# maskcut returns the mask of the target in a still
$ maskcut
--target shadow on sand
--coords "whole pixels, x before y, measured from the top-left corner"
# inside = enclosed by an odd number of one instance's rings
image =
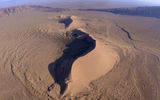
[[[59,22],[59,23],[63,23],[65,26],[65,28],[68,28],[73,21],[70,15],[69,17],[68,17],[64,19],[60,19]]]
[[[79,57],[83,56],[87,54],[94,49],[96,45],[96,41],[93,39],[87,34],[81,31],[76,29],[77,30],[73,30],[71,34],[72,36],[73,37],[74,37],[73,41],[66,45],[67,48],[63,51],[63,55],[58,59],[54,62],[50,64],[49,63],[48,69],[51,75],[55,81],[55,83],[59,84],[60,86],[60,94],[62,95],[65,91],[67,89],[67,85],[66,81],[69,80],[73,62]],[[48,92],[49,91],[53,88],[54,84],[52,84],[51,87],[48,88]]]

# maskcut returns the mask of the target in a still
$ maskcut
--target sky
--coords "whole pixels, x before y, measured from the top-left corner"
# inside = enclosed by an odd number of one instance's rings
[[[159,5],[160,4],[160,0],[134,0],[135,2],[140,3],[146,3],[155,5]],[[132,0],[118,0],[121,1],[125,1],[130,2]]]
[[[34,4],[43,3],[58,2],[63,2],[61,3],[66,2],[78,2],[78,1],[83,2],[90,1],[88,2],[99,1],[107,2],[110,1],[118,3],[117,2],[132,4],[132,3],[137,4],[147,5],[152,6],[160,6],[160,0],[0,0],[0,8],[7,6],[11,6],[25,4]]]

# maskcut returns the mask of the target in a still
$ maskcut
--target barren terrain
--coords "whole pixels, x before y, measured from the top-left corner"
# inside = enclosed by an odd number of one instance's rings
[[[128,16],[119,15],[105,12],[89,11],[76,10],[41,6],[26,6],[22,6],[0,9],[0,78],[0,100],[76,100],[160,100],[160,41],[160,19],[148,17]]]

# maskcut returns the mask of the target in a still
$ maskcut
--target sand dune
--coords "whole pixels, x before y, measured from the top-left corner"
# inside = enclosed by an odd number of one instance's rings
[[[74,39],[72,40],[71,38],[71,42],[66,45],[68,47],[63,51],[63,55],[53,63],[49,65],[49,70],[56,83],[60,85],[60,91],[61,89],[60,94],[62,95],[68,87],[68,85],[67,81],[70,80],[71,80],[70,77],[72,67],[75,67],[72,65],[74,62],[78,57],[86,55],[95,48],[95,40],[86,33],[83,32],[79,30],[75,29],[76,30],[72,30],[70,35],[72,36],[70,37]],[[51,91],[50,87],[49,90],[50,91]]]

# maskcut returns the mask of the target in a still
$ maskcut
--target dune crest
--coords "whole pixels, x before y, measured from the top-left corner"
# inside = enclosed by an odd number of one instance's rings
[[[84,22],[82,22],[80,17],[75,16],[71,15],[73,16],[62,15],[60,16],[58,16],[59,22],[59,23],[64,24],[65,29],[68,31],[76,29],[80,29],[85,26],[86,26]]]

